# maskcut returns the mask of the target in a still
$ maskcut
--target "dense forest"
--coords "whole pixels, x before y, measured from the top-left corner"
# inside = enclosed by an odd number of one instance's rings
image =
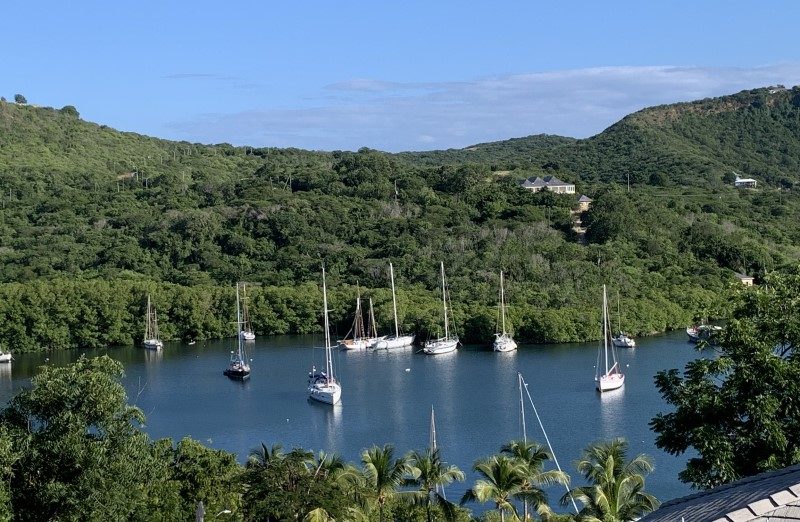
[[[458,332],[469,342],[488,342],[495,327],[499,270],[506,271],[510,321],[519,340],[560,343],[600,337],[600,285],[609,284],[612,300],[621,295],[622,327],[636,335],[654,333],[726,313],[725,289],[734,283],[736,271],[761,276],[800,258],[800,199],[794,187],[800,178],[800,88],[751,90],[725,97],[646,109],[627,117],[586,141],[545,135],[443,151],[391,154],[371,150],[322,152],[172,142],[119,131],[82,120],[75,106],[56,109],[0,101],[0,341],[15,351],[131,344],[141,337],[146,296],[152,294],[165,338],[207,338],[232,334],[234,282],[247,281],[253,324],[259,334],[320,331],[320,263],[328,267],[334,321],[340,334],[346,331],[357,290],[375,299],[377,320],[387,327],[392,313],[387,264],[395,263],[402,327],[423,337],[436,332],[440,319],[437,264],[445,262]],[[553,175],[577,185],[577,196],[527,192],[518,181],[534,175]],[[757,190],[734,189],[734,173],[758,179]],[[575,212],[580,193],[594,200],[589,212]],[[579,219],[587,231],[573,227]]]

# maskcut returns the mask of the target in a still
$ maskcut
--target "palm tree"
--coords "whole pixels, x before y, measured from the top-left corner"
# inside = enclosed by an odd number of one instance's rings
[[[567,504],[570,494],[584,505],[576,520],[587,522],[626,522],[635,520],[658,507],[659,501],[652,495],[643,491],[646,475],[653,471],[654,467],[651,458],[643,454],[626,463],[627,442],[620,437],[608,442],[599,442],[591,445],[585,449],[581,459],[575,463],[577,469],[590,484],[573,489],[561,499],[561,504]]]
[[[551,515],[552,512],[547,501],[547,497],[542,487],[557,484],[567,485],[570,477],[564,472],[557,470],[544,471],[544,463],[550,459],[551,455],[544,446],[536,442],[529,442],[522,440],[513,440],[502,447],[501,452],[525,466],[525,478],[522,491],[519,496],[523,501],[523,520],[528,520],[528,507],[530,503],[540,516]]]
[[[461,500],[462,505],[468,501],[475,501],[482,502],[493,501],[501,517],[501,522],[505,522],[505,513],[509,510],[516,517],[516,509],[511,500],[525,491],[527,467],[523,464],[512,458],[502,455],[495,455],[476,462],[473,468],[477,473],[483,477],[475,482],[474,486],[465,493]]]
[[[283,460],[285,456],[282,445],[278,443],[274,444],[269,448],[261,441],[260,447],[255,449],[250,452],[247,463],[247,468],[254,468],[265,469]]]
[[[426,510],[427,522],[432,522],[431,506],[432,501],[441,506],[446,518],[451,521],[455,516],[454,505],[443,497],[438,490],[455,481],[463,481],[465,477],[463,472],[455,466],[444,463],[441,459],[438,448],[432,451],[429,449],[424,452],[414,451],[409,456],[409,462],[411,469],[411,477],[405,481],[405,485],[419,487],[418,491],[414,498],[416,502],[424,503]]]
[[[404,475],[410,471],[406,457],[394,458],[394,447],[388,444],[381,447],[374,446],[362,452],[362,462],[368,487],[372,489],[379,506],[379,520],[383,522],[383,511],[386,501],[395,494],[397,489],[403,482]]]

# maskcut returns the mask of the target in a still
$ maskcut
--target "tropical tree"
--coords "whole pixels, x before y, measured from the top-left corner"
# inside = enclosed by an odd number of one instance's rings
[[[673,412],[658,414],[651,422],[651,427],[657,434],[656,445],[672,454],[679,455],[691,447],[696,454],[679,474],[681,480],[699,488],[709,488],[768,470],[779,469],[800,462],[800,402],[792,398],[800,396],[800,319],[800,269],[766,275],[760,286],[741,290],[733,301],[733,312],[718,340],[716,357],[698,359],[688,363],[682,376],[676,368],[659,372],[654,381],[666,402],[675,408]]]
[[[570,477],[564,472],[557,470],[544,471],[544,463],[552,457],[545,447],[536,442],[529,442],[522,440],[513,440],[502,447],[501,452],[509,456],[525,466],[525,482],[520,496],[523,501],[523,520],[528,520],[528,506],[532,505],[540,516],[550,515],[552,512],[547,501],[547,496],[542,487],[557,484],[567,485]]]
[[[405,457],[394,458],[394,447],[388,444],[381,447],[374,446],[362,452],[362,462],[367,484],[379,506],[379,521],[384,522],[384,507],[387,500],[395,495],[397,490],[403,483],[404,476],[411,470]]]
[[[448,520],[453,520],[455,516],[455,506],[445,498],[443,488],[455,481],[463,481],[465,477],[463,472],[457,467],[453,465],[448,465],[442,461],[438,448],[432,451],[429,449],[424,452],[414,451],[409,455],[409,461],[411,477],[405,480],[406,485],[417,487],[418,491],[414,498],[416,502],[424,504],[427,522],[431,522],[432,518],[431,507],[432,503],[439,505]]]
[[[570,496],[584,505],[575,519],[582,522],[626,522],[635,520],[658,507],[659,501],[652,495],[643,491],[645,483],[645,476],[654,469],[652,460],[643,454],[626,463],[627,442],[620,437],[607,442],[599,442],[591,445],[584,450],[582,458],[575,463],[577,469],[590,485],[574,488],[560,499],[563,506],[570,502]]]
[[[482,478],[477,480],[471,489],[467,490],[460,501],[462,505],[469,501],[475,501],[483,503],[490,501],[494,503],[495,507],[498,511],[502,522],[504,522],[506,512],[510,512],[514,516],[518,515],[515,507],[511,500],[521,495],[525,490],[526,485],[527,467],[515,459],[502,455],[495,455],[476,462],[473,468]]]

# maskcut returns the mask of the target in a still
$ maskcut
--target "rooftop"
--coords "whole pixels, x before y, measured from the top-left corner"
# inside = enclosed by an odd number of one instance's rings
[[[765,521],[778,522],[793,520],[800,520],[800,465],[795,465],[779,470],[767,472],[712,489],[666,502],[657,510],[642,518],[640,522],[738,522]]]

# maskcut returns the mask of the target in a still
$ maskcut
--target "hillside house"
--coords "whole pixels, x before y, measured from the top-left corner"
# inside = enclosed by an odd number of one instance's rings
[[[736,276],[744,286],[753,286],[754,284],[754,277],[739,273],[737,273]]]
[[[579,198],[578,203],[578,210],[581,212],[588,211],[593,200],[586,196],[587,195],[583,195]]]
[[[540,177],[536,176],[525,179],[521,182],[521,186],[533,192],[538,192],[545,189],[558,194],[575,194],[575,184],[567,183],[553,176]]]
[[[737,188],[757,188],[757,180],[750,178],[742,178],[737,175],[733,185]]]

